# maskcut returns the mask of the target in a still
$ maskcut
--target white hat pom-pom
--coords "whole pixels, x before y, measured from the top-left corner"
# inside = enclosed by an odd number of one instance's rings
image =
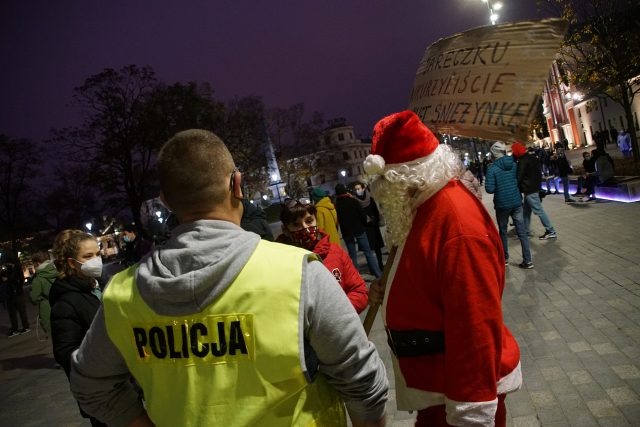
[[[385,160],[379,155],[373,154],[369,154],[365,159],[363,163],[364,171],[369,175],[380,175],[384,172],[385,166]]]

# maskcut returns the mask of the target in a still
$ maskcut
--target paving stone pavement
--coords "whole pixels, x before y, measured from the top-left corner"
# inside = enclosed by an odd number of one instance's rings
[[[505,321],[520,344],[524,384],[522,389],[506,398],[509,427],[559,426],[640,426],[640,203],[628,204],[609,202],[565,204],[562,195],[550,195],[542,202],[558,233],[558,240],[540,241],[535,237],[530,241],[535,269],[522,271],[515,264],[522,258],[516,237],[509,240],[511,258],[514,264],[507,269],[503,308]],[[49,341],[39,342],[34,331],[8,340],[8,316],[4,308],[0,308],[0,426],[89,426],[89,422],[80,417],[63,371],[55,368]],[[393,385],[390,355],[379,315],[370,334],[386,364]],[[395,389],[392,389],[388,409],[388,425],[396,427],[412,426],[415,414],[395,410]],[[537,237],[545,231],[535,216],[532,220],[532,230]],[[485,194],[484,200],[489,212],[493,212],[491,197]],[[35,329],[35,309],[30,307],[31,326]]]

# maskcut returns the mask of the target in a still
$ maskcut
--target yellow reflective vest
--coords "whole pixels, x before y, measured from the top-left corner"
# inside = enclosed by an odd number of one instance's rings
[[[135,266],[114,276],[104,295],[104,310],[107,333],[125,360],[131,373],[142,387],[148,414],[156,426],[346,426],[344,405],[320,372],[312,383],[307,382],[301,368],[301,355],[300,294],[303,262],[307,252],[295,247],[260,241],[254,253],[232,284],[214,301],[200,312],[182,316],[162,316],[154,312],[141,297],[135,282]]]

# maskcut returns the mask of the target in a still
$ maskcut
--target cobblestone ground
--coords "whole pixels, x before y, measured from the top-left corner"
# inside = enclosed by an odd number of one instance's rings
[[[507,269],[507,285],[503,300],[505,320],[521,346],[524,383],[523,389],[507,397],[508,425],[515,427],[544,426],[640,426],[640,238],[640,205],[609,202],[565,204],[562,195],[550,195],[542,202],[558,233],[558,240],[541,241],[534,237],[531,244],[535,269],[521,271],[515,264]],[[70,394],[64,371],[55,367],[49,341],[38,342],[35,331],[8,340],[8,315],[3,307],[0,314],[0,426],[89,426],[88,422],[82,419]],[[379,316],[370,336],[387,364],[388,373],[392,372],[386,339]],[[414,415],[396,411],[393,391],[388,407],[390,426],[413,426]],[[519,243],[515,237],[509,240],[511,260],[520,262]],[[532,230],[537,237],[544,231],[536,217],[532,221]],[[35,330],[35,310],[30,308],[31,325]],[[485,195],[485,205],[493,212],[490,196]]]

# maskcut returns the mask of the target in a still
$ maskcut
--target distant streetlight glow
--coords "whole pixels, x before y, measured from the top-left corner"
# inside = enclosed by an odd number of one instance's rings
[[[278,175],[275,173],[274,173],[271,175],[272,181],[276,182],[274,181],[278,181]]]
[[[496,12],[504,8],[504,3],[500,1],[497,1],[493,2],[489,0],[480,0],[482,1],[482,3],[486,4],[489,12],[489,19],[492,25],[496,24],[499,18],[499,16]]]
[[[85,226],[89,232],[91,231],[92,227],[92,223],[89,222],[85,224]]]
[[[501,2],[496,2],[493,6],[493,10],[497,11],[502,9],[503,5]]]
[[[341,176],[344,177],[346,176],[346,172],[345,170],[341,170],[340,173]]]

